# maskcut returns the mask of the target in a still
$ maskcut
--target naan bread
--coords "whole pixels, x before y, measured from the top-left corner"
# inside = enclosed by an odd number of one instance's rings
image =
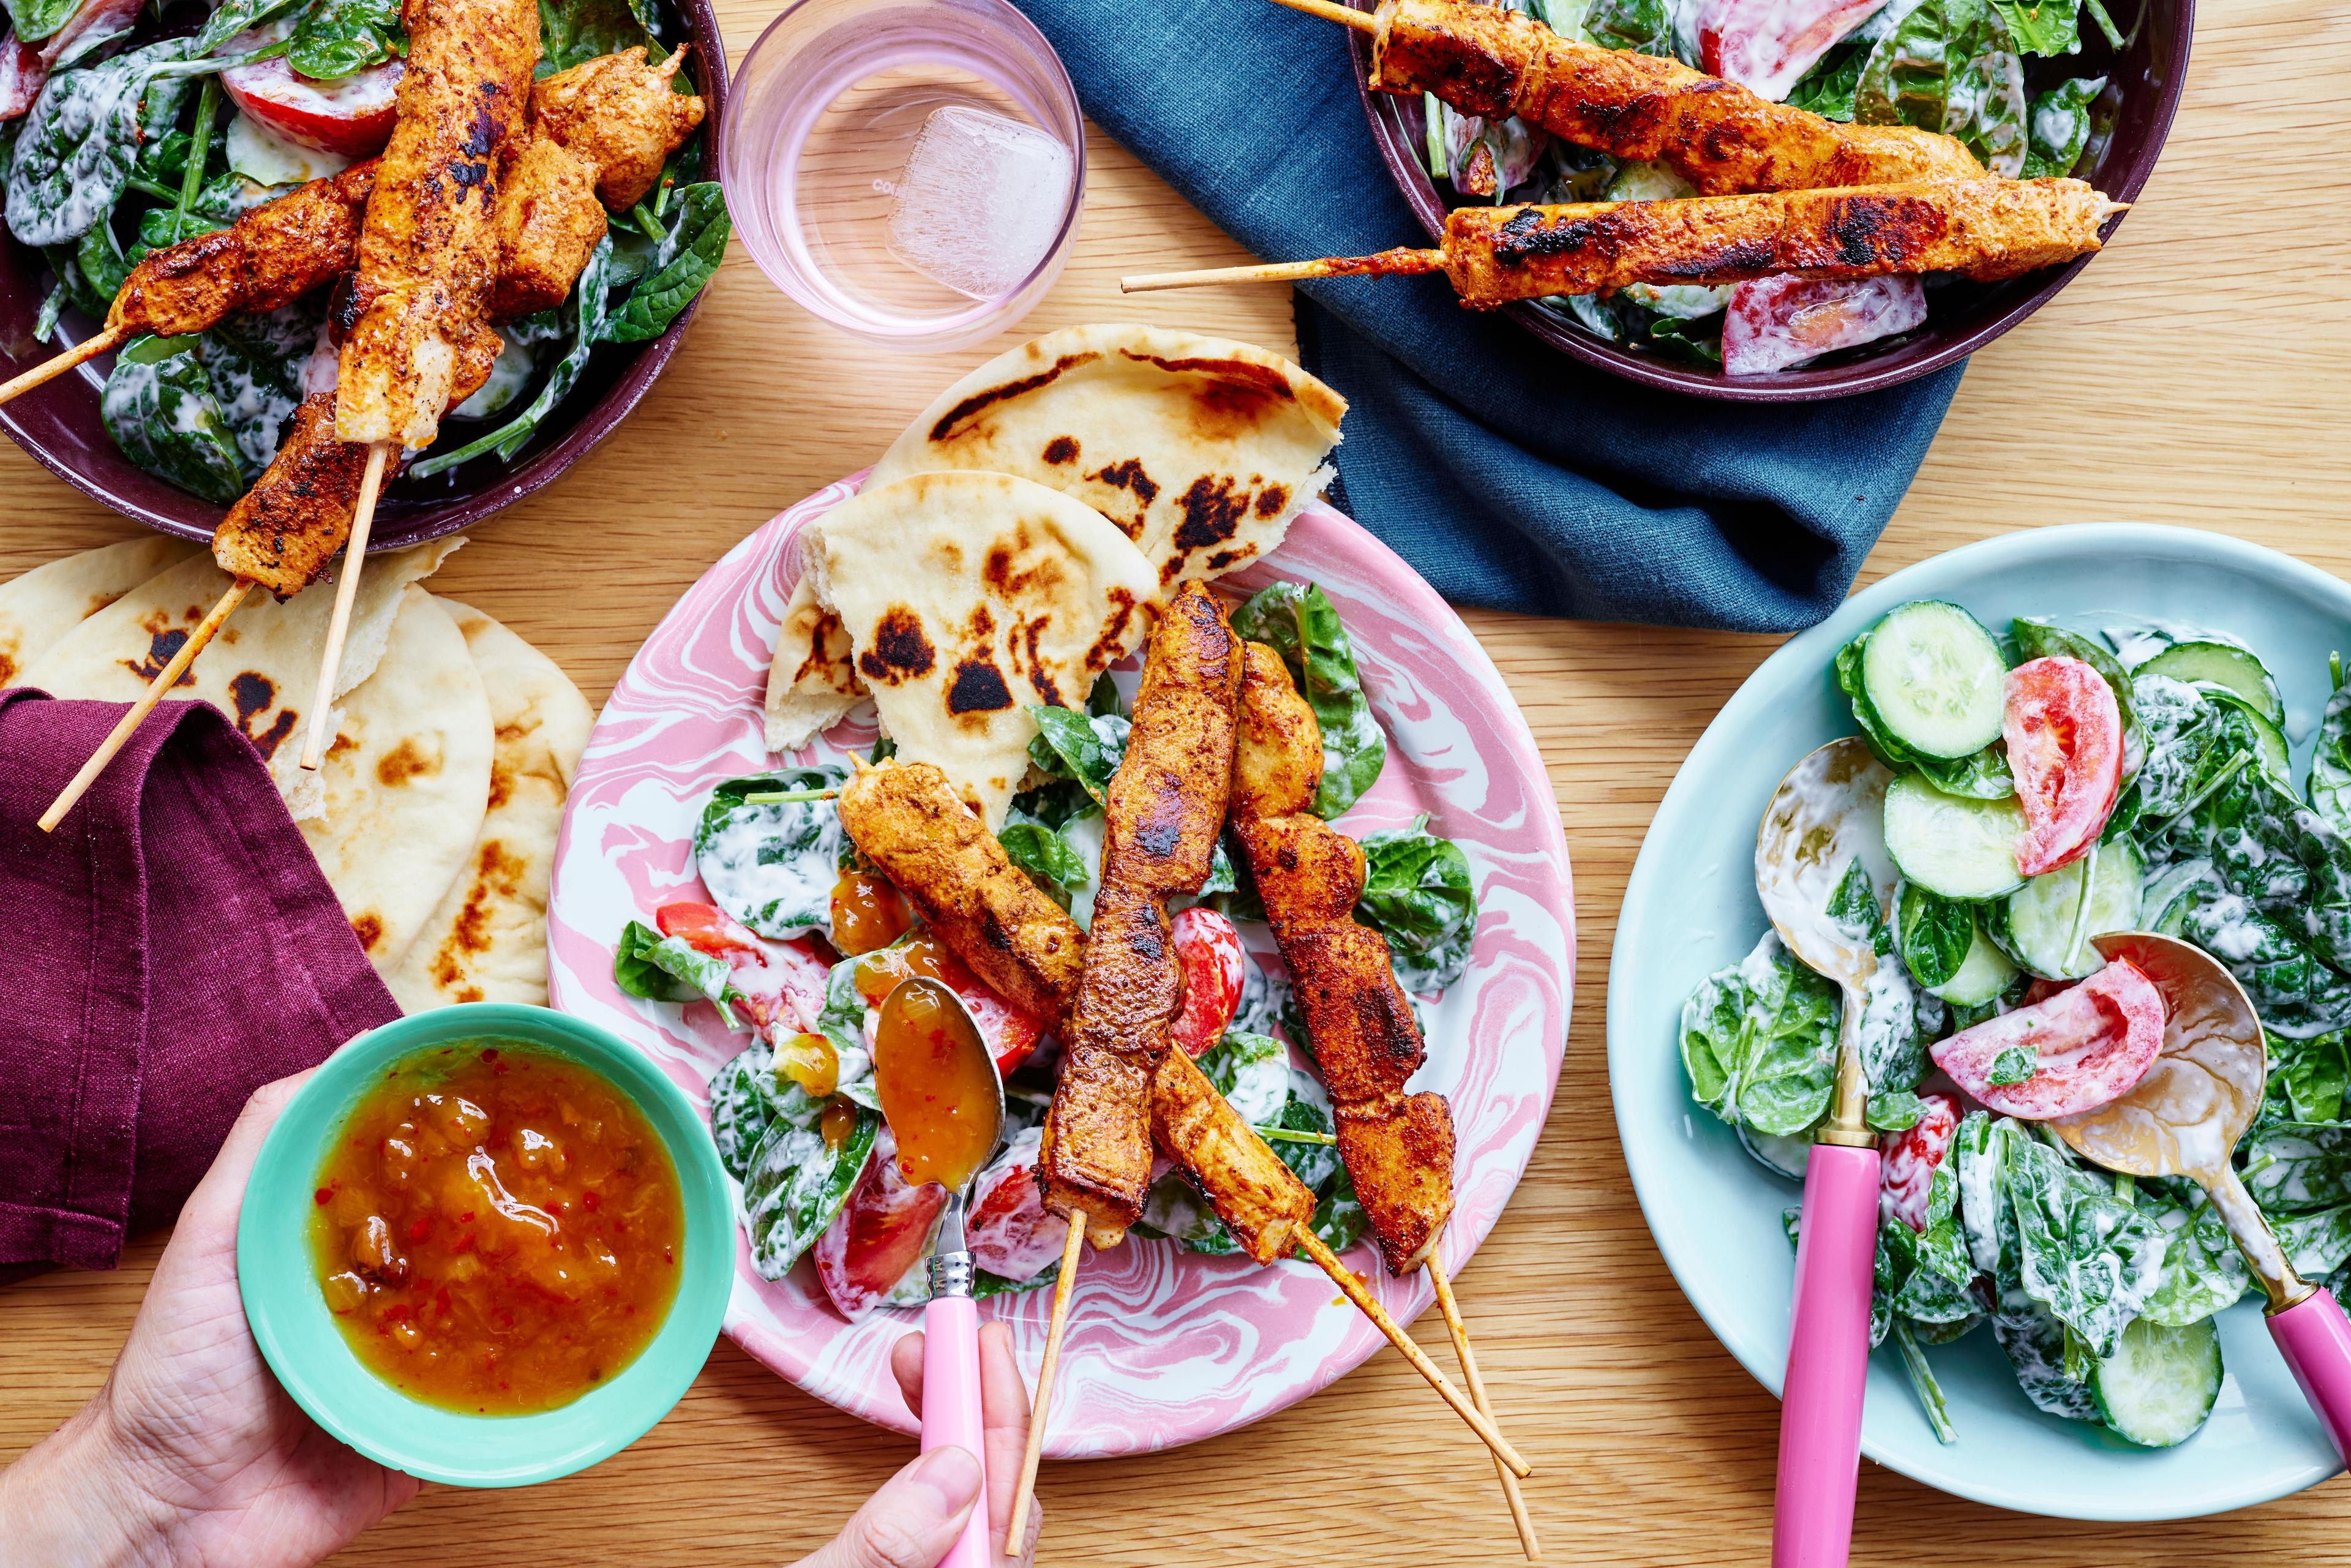
[[[169,695],[209,699],[229,715],[263,754],[294,818],[317,819],[322,809],[321,775],[303,772],[298,765],[336,590],[322,580],[281,604],[266,593],[251,592]],[[34,660],[21,679],[58,697],[134,702],[232,582],[206,555],[182,561],[139,585],[73,629]],[[361,685],[379,665],[406,586],[432,572],[464,541],[454,538],[369,559],[360,582],[334,695],[339,698]]]
[[[579,690],[552,661],[487,614],[449,599],[437,600],[462,633],[485,688],[495,737],[486,814],[470,853],[399,966],[385,976],[389,988],[404,1010],[413,1013],[452,1003],[486,1000],[543,1005],[547,1002],[546,906],[554,855],[569,783],[592,727],[593,714]]]
[[[764,699],[764,740],[768,752],[795,751],[844,716],[866,695],[854,669],[849,637],[838,616],[816,600],[812,574],[804,568],[780,622]]]
[[[1120,530],[1092,509],[1040,485],[998,474],[941,472],[869,487],[804,530],[802,549],[816,599],[841,617],[882,721],[902,760],[932,762],[979,809],[992,830],[1001,827],[1038,729],[1027,705],[1082,706],[1096,675],[1141,643],[1158,596],[1156,572]]]
[[[79,552],[30,570],[0,587],[0,689],[21,685],[20,675],[37,657],[87,619],[166,569],[199,552],[198,545],[162,535],[149,535]]]
[[[490,791],[494,736],[490,705],[465,638],[447,611],[422,588],[404,587],[378,642],[381,661],[340,704],[335,734],[322,768],[323,811],[298,825],[379,973],[394,973],[448,891],[481,834]]]
[[[1154,565],[1161,587],[1233,570],[1278,548],[1294,515],[1331,479],[1327,457],[1339,440],[1344,399],[1292,362],[1249,344],[1145,326],[1106,324],[1072,328],[1041,337],[980,367],[944,392],[888,450],[869,481],[878,486],[922,471],[983,470],[1015,475],[1050,486],[1092,507],[1117,523]]]

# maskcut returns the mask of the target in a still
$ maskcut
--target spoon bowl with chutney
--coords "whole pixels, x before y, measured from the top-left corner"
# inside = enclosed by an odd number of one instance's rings
[[[542,1008],[472,1003],[410,1016],[354,1039],[324,1063],[278,1116],[248,1177],[236,1239],[240,1292],[259,1348],[286,1391],[330,1435],[379,1462],[425,1479],[473,1487],[516,1487],[573,1473],[626,1447],[668,1412],[697,1375],[718,1333],[731,1289],[736,1240],[727,1181],[695,1103],[647,1056],[596,1026]]]
[[[971,1186],[1001,1144],[1005,1109],[1002,1079],[977,1025],[955,990],[936,980],[918,976],[901,980],[881,1002],[873,1042],[874,1084],[896,1145],[902,1173],[912,1184],[937,1183],[949,1192],[928,1274],[931,1297],[925,1308],[920,1449],[961,1446],[984,1468],[980,1497],[987,1495],[973,1266],[964,1228]],[[940,1568],[987,1568],[990,1561],[987,1508],[977,1507]]]

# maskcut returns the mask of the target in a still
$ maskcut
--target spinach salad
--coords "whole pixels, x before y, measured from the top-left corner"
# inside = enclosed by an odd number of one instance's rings
[[[1034,1171],[1058,1051],[1040,1023],[1004,1004],[931,936],[844,832],[834,794],[850,770],[829,761],[726,780],[710,793],[694,831],[695,863],[710,903],[673,902],[623,929],[615,952],[615,983],[628,996],[661,1002],[709,1001],[723,1025],[755,1036],[710,1082],[712,1136],[740,1192],[739,1212],[756,1271],[778,1281],[805,1256],[831,1302],[848,1317],[927,1299],[925,1270],[946,1192],[904,1182],[873,1082],[871,1041],[883,996],[906,973],[935,974],[959,992],[1006,1078],[1006,1147],[975,1182],[967,1229],[980,1295],[1050,1285],[1057,1270],[1064,1227],[1044,1215]],[[1332,1108],[1241,852],[1228,832],[1197,901],[1176,900],[1175,938],[1186,972],[1186,1015],[1201,1014],[1214,1038],[1188,1039],[1180,1018],[1174,1049],[1194,1048],[1200,1070],[1315,1194],[1315,1231],[1335,1251],[1353,1244],[1367,1221],[1334,1145]],[[1085,926],[1100,883],[1108,786],[1125,752],[1131,685],[1103,674],[1081,708],[1036,706],[1029,772],[998,837],[1011,862]],[[1322,726],[1326,762],[1316,813],[1338,819],[1378,779],[1388,751],[1338,612],[1319,587],[1276,581],[1232,613],[1235,632],[1279,650]],[[1362,834],[1367,874],[1354,916],[1386,937],[1399,982],[1416,1005],[1439,996],[1464,976],[1479,915],[1468,860],[1459,846],[1429,832],[1425,815],[1407,827]],[[1135,1235],[1211,1255],[1238,1254],[1239,1246],[1179,1170],[1155,1182]],[[1204,989],[1218,1000],[1202,1013],[1194,999]],[[871,760],[892,755],[884,737]]]
[[[1956,137],[1993,173],[2013,178],[2066,175],[2095,158],[2119,111],[2120,90],[2072,65],[2088,34],[2119,51],[2128,39],[2102,0],[1883,0],[1876,5],[1832,0],[1493,0],[1581,43],[1669,57],[1842,123],[1911,126]],[[1734,374],[1762,373],[1896,337],[1923,322],[1930,297],[1961,281],[1935,277],[1862,280],[1790,291],[1782,279],[1729,286],[1633,286],[1606,296],[1564,296],[1535,302],[1534,308],[1607,342]],[[1495,120],[1465,114],[1426,94],[1425,165],[1457,204],[1668,200],[1696,193],[1687,181],[1660,163],[1628,161],[1568,143],[1516,118]],[[1829,303],[1827,290],[1838,291],[1844,324],[1830,333],[1816,312],[1802,331],[1810,355],[1771,327]],[[1737,310],[1765,325],[1750,363],[1724,353],[1727,313]],[[1821,39],[1836,38],[1806,69],[1786,57],[1784,38]],[[1740,66],[1708,63],[1706,36]]]
[[[1991,1049],[2028,1030],[2001,1023],[2068,1007],[2087,1017],[2094,992],[2129,981],[2087,939],[2111,931],[2150,930],[2194,943],[2237,977],[2263,1022],[2270,1071],[2262,1107],[2231,1157],[2299,1274],[2351,1297],[2351,703],[2338,654],[2323,716],[2290,716],[2262,660],[2232,636],[2088,617],[2017,619],[1998,638],[1959,605],[1922,601],[1898,607],[1841,650],[1827,673],[1892,781],[1886,793],[1883,843],[1897,880],[1886,905],[1857,860],[1824,913],[1879,954],[1859,1039],[1884,1171],[1871,1343],[1892,1340],[1938,1437],[1957,1440],[1928,1352],[1986,1327],[2035,1407],[2156,1448],[2186,1440],[2210,1414],[2224,1375],[2213,1316],[2257,1286],[2220,1215],[2189,1180],[2118,1176],[2078,1158],[2044,1120],[2126,1093],[2160,1047],[2160,998],[2143,1056],[2085,1102],[2049,1047]],[[1678,1044],[1692,1093],[1775,1176],[1801,1182],[1810,1134],[1826,1118],[1836,1072],[1842,993],[1767,935],[1742,960],[1708,977],[1685,1002]],[[2064,733],[2065,768],[2095,787],[2050,789],[2044,735]],[[2060,729],[2032,730],[2031,693],[2060,691]]]
[[[381,148],[406,47],[397,0],[223,0],[212,9],[184,1],[144,9],[110,0],[2,0],[16,41],[53,59],[35,98],[0,96],[0,183],[8,235],[42,254],[49,284],[34,336],[63,349],[65,312],[100,321],[130,271],[151,252],[233,224],[243,214]],[[705,175],[704,131],[697,131],[671,156],[654,190],[611,223],[565,302],[500,328],[505,346],[487,385],[451,411],[445,439],[404,473],[407,487],[487,455],[511,465],[588,372],[596,348],[657,338],[716,272],[731,229],[717,183]],[[235,314],[200,334],[133,338],[118,355],[100,398],[107,433],[131,463],[207,501],[232,504],[261,476],[303,396],[332,385],[333,349],[327,337],[328,289],[265,314]],[[541,78],[637,45],[658,60],[686,31],[661,0],[541,0]],[[691,91],[682,70],[672,89]]]

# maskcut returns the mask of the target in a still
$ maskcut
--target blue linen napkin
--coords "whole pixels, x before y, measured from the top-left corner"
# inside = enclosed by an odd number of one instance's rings
[[[1338,462],[1345,506],[1454,602],[1541,614],[1757,631],[1794,631],[1835,609],[1914,476],[1958,386],[1961,366],[1878,393],[1807,404],[1734,405],[1655,392],[1570,360],[1499,314],[1464,311],[1443,277],[1321,280],[1298,286],[1297,323],[1305,364],[1350,400]],[[1260,0],[1015,0],[1058,49],[1094,120],[1259,257],[1280,260],[1426,245],[1426,236],[1396,191],[1364,119],[1343,29]]]

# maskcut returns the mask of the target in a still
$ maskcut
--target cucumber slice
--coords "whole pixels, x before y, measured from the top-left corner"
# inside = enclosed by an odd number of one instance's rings
[[[1739,1141],[1749,1155],[1766,1168],[1782,1176],[1799,1181],[1806,1178],[1813,1137],[1808,1134],[1789,1135],[1763,1133],[1741,1124],[1736,1130]]]
[[[2241,696],[2273,726],[2283,723],[2284,707],[2277,686],[2263,664],[2248,650],[2212,640],[2179,641],[2137,667],[2132,674],[2162,674],[2189,684],[2210,683],[2229,689]]]
[[[1978,901],[2004,895],[2022,885],[2024,880],[2016,864],[2014,844],[2025,828],[2022,811],[2013,797],[1992,800],[1943,794],[1915,773],[1898,776],[1886,792],[1885,831],[1887,850],[1905,877],[1945,897]]]
[[[2112,932],[2138,929],[2144,866],[2137,849],[2126,838],[2099,843],[2095,867],[2089,868],[2090,909],[2078,950],[2074,947],[2086,857],[2029,881],[1991,913],[1992,937],[2004,951],[2032,974],[2050,979],[2080,979],[2096,972],[2105,962],[2087,938]]]
[[[1920,601],[1896,608],[1871,630],[1862,656],[1864,688],[1879,718],[1898,741],[1927,756],[1948,759],[1967,758],[2001,738],[2006,665],[1998,645],[1986,629],[1963,609],[1942,601]]]
[[[2146,928],[2164,936],[2182,936],[2187,917],[2212,897],[2227,891],[2225,883],[2209,861],[2196,860],[2171,865],[2147,888],[2142,902],[2141,918],[2147,921]]]
[[[2224,1372],[2216,1327],[2210,1317],[2183,1327],[2166,1327],[2139,1317],[2125,1329],[2116,1354],[2095,1364],[2088,1383],[2100,1416],[2108,1427],[2131,1442],[2151,1448],[2167,1448],[2183,1442],[2201,1427],[2216,1402]]]
[[[2259,706],[2233,688],[2211,681],[2197,683],[2194,688],[2209,699],[2228,703],[2245,714],[2255,733],[2262,767],[2277,780],[2292,788],[2290,747],[2280,727],[2264,714]]]
[[[2018,967],[1986,935],[1980,917],[1970,949],[1959,969],[1942,986],[1926,988],[1931,995],[1959,1007],[1978,1008],[2000,997],[2016,978]]]

